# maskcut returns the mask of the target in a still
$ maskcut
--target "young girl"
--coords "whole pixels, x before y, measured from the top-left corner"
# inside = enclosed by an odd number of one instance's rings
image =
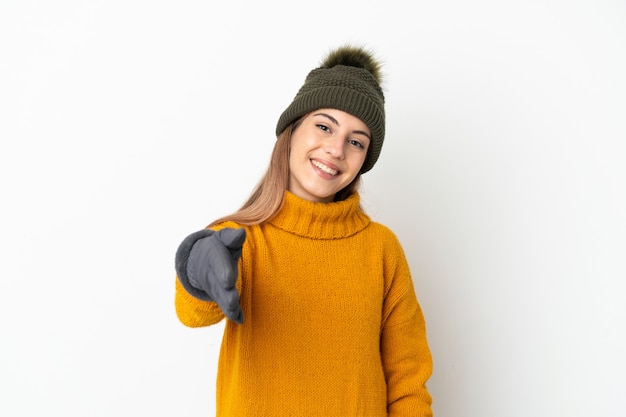
[[[209,326],[227,317],[218,366],[216,407],[218,416],[273,416],[330,417],[431,416],[431,397],[425,385],[432,372],[432,360],[427,341],[424,317],[417,300],[408,264],[398,239],[388,228],[371,220],[360,206],[358,190],[360,176],[372,168],[380,155],[385,133],[385,111],[379,64],[367,50],[347,45],[330,52],[321,65],[309,73],[301,89],[279,119],[276,132],[278,138],[266,173],[242,208],[185,238],[176,252],[176,311],[181,323],[191,327]]]

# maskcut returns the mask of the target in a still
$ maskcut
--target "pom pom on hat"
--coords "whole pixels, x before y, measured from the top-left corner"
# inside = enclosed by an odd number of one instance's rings
[[[379,85],[382,83],[381,64],[376,60],[375,60],[372,54],[359,47],[346,45],[330,52],[320,66],[326,68],[331,68],[337,65],[351,66],[365,69],[367,71],[373,76]]]
[[[368,154],[361,169],[361,174],[369,171],[374,165],[380,154],[384,139],[385,127],[384,95],[381,87],[382,77],[380,64],[371,53],[360,47],[345,45],[329,52],[318,68],[312,70],[307,76],[304,84],[300,89],[292,102],[282,114],[279,119],[276,129],[276,136],[280,135],[288,126],[303,115],[320,108],[335,108],[351,114],[359,118],[369,127],[372,137]]]

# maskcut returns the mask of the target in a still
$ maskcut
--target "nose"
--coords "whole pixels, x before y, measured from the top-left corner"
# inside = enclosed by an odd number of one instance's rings
[[[337,159],[344,159],[344,144],[345,142],[341,136],[337,135],[338,136],[332,136],[327,138],[324,144],[324,149],[326,153]]]

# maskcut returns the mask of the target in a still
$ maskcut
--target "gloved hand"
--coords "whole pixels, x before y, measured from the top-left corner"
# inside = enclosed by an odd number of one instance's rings
[[[186,278],[191,286],[206,294],[206,297],[198,297],[210,301],[215,301],[229,319],[241,324],[243,320],[243,313],[239,304],[240,296],[236,288],[236,283],[238,276],[238,261],[241,255],[242,247],[246,237],[245,229],[224,228],[205,237],[196,240],[189,252],[186,264]]]

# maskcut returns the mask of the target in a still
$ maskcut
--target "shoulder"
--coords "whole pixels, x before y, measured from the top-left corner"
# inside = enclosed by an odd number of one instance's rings
[[[365,230],[367,240],[371,247],[377,247],[380,252],[386,257],[397,258],[397,257],[404,258],[405,256],[405,252],[398,236],[391,228],[381,223],[372,220]]]
[[[215,231],[218,231],[222,229],[229,228],[244,228],[246,227],[238,223],[231,221],[224,221],[217,224],[210,226],[210,230],[211,229]]]
[[[369,233],[371,233],[375,235],[383,241],[387,241],[391,243],[398,243],[399,245],[399,240],[396,234],[392,229],[385,225],[381,223],[371,220],[367,228]]]

